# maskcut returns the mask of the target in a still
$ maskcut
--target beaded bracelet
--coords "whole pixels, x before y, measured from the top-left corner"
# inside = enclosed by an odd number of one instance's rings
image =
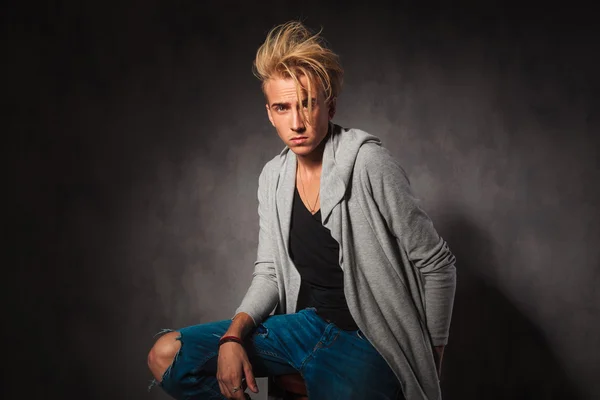
[[[218,347],[219,347],[223,344],[229,342],[235,342],[243,346],[243,342],[242,341],[239,337],[233,336],[224,336],[219,340]]]

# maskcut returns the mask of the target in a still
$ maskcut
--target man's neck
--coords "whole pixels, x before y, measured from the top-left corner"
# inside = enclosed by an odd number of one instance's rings
[[[320,176],[324,151],[326,144],[332,132],[328,131],[328,133],[324,139],[321,142],[318,147],[314,149],[311,153],[302,156],[298,154],[297,158],[298,164],[302,167],[304,171],[311,175],[316,174]]]
[[[301,167],[308,176],[315,175],[320,176],[325,145],[327,138],[324,138],[318,147],[309,154],[301,156],[298,154],[297,159],[300,169]]]

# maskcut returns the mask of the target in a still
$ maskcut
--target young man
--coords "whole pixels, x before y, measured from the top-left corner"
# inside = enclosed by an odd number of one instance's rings
[[[259,179],[259,244],[252,283],[232,320],[202,324],[167,333],[158,339],[148,356],[150,370],[165,391],[177,399],[243,399],[246,384],[254,392],[258,391],[254,377],[301,372],[311,399],[440,399],[439,375],[444,346],[447,342],[455,289],[454,257],[413,195],[404,171],[376,137],[355,129],[346,129],[332,123],[344,73],[335,54],[324,45],[319,35],[310,33],[300,22],[291,22],[274,28],[258,51],[253,69],[262,83],[268,117],[286,148],[265,165]]]

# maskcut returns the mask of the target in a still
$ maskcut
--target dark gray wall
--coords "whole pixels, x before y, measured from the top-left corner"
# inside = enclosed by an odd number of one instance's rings
[[[415,6],[356,6],[302,2],[293,7],[283,2],[179,2],[137,1],[111,5],[100,2],[7,5],[2,15],[4,88],[9,192],[17,195],[6,213],[8,263],[4,281],[9,355],[4,361],[4,399],[39,398],[48,394],[81,399],[163,399],[159,391],[145,392],[150,375],[144,362],[155,331],[230,317],[250,282],[257,241],[256,180],[263,165],[283,147],[265,115],[262,95],[250,69],[253,55],[270,27],[299,16],[312,27],[324,26],[324,35],[339,54],[348,74],[335,122],[377,134],[405,167],[423,204],[457,256],[459,286],[443,378],[445,399],[590,399],[600,397],[599,247],[598,76],[598,39],[589,9],[569,2],[568,8],[548,9],[546,5],[511,7],[466,5],[426,10]]]

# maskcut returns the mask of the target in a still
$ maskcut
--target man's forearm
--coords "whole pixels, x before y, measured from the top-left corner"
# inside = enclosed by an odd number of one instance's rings
[[[242,338],[246,336],[254,327],[254,321],[251,316],[243,312],[241,312],[235,315],[229,328],[225,334],[225,336],[229,335],[236,336]]]

